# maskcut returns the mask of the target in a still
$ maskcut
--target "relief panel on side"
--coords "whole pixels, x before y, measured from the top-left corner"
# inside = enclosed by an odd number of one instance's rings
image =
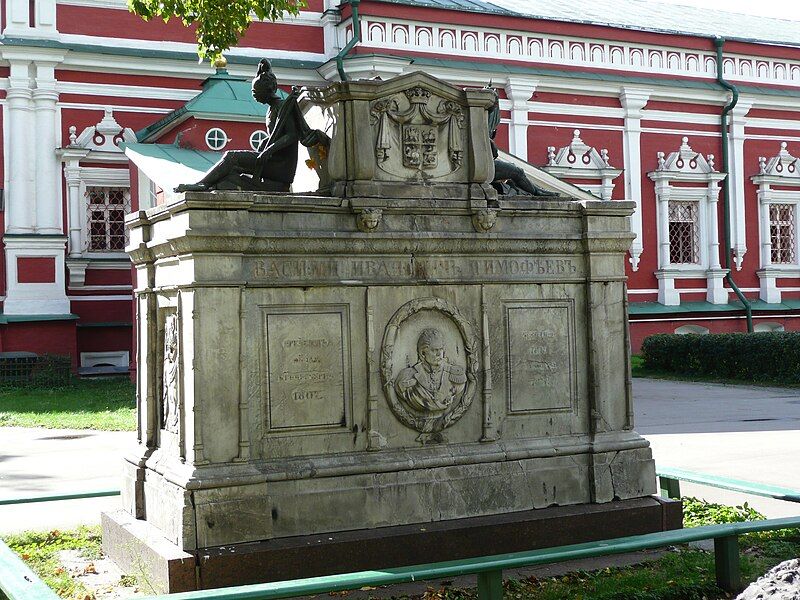
[[[345,430],[350,424],[350,358],[348,310],[346,305],[300,305],[296,306],[263,307],[265,353],[264,388],[266,395],[267,431],[273,433],[302,430],[338,429]]]
[[[570,411],[574,409],[576,393],[575,320],[573,300],[544,300],[540,301],[504,302],[508,361],[507,377],[508,409],[509,414],[524,414],[542,412]]]

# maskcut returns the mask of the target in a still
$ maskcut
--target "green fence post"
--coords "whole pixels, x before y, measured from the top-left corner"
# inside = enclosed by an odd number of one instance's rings
[[[680,491],[680,481],[677,479],[665,476],[659,476],[661,497],[676,499],[680,499],[681,496]]]
[[[478,600],[502,600],[503,596],[502,579],[502,570],[483,572],[478,574]]]
[[[741,580],[738,535],[714,538],[715,554],[715,568],[717,585],[726,592],[735,593],[741,589]]]

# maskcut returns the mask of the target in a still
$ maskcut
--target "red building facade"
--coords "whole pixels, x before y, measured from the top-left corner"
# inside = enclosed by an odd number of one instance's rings
[[[629,303],[634,351],[651,332],[746,331],[744,311],[726,278],[724,186],[728,184],[730,273],[751,306],[757,331],[800,328],[800,254],[797,237],[800,166],[800,23],[720,14],[674,6],[670,21],[654,22],[645,2],[618,2],[601,15],[579,15],[566,3],[549,3],[550,13],[538,15],[523,1],[442,0],[434,9],[425,2],[362,0],[360,8],[361,39],[344,63],[349,77],[389,77],[419,69],[465,87],[492,84],[500,90],[502,123],[497,143],[509,152],[608,201],[632,199],[638,206],[630,225],[636,236],[629,258]],[[2,0],[0,52],[0,99],[2,103],[3,259],[0,263],[0,351],[70,354],[77,369],[107,365],[123,371],[131,361],[132,303],[131,271],[125,252],[124,213],[169,199],[172,181],[204,171],[224,150],[256,146],[264,128],[263,109],[249,99],[247,82],[260,58],[269,57],[282,85],[321,85],[338,78],[334,57],[354,32],[351,8],[328,0],[310,0],[300,15],[277,24],[255,23],[238,48],[227,53],[228,68],[218,71],[196,60],[193,31],[176,22],[145,22],[128,12],[124,0]],[[717,51],[713,36],[725,36],[722,65],[725,78],[738,88],[739,99],[729,115],[727,164],[723,159],[721,114],[732,95],[717,82]]]

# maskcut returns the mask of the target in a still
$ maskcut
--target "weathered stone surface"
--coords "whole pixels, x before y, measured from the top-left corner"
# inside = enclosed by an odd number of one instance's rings
[[[344,197],[478,199],[496,198],[496,193],[490,184],[494,174],[493,158],[490,150],[487,112],[496,98],[491,91],[483,89],[462,90],[420,71],[385,81],[360,80],[336,83],[310,92],[310,99],[334,112],[334,127],[328,162],[332,195]]]
[[[751,583],[735,600],[800,600],[800,559],[785,561],[774,567],[756,581]]]
[[[102,537],[102,548],[105,555],[109,557],[126,573],[135,575],[141,578],[143,588],[150,588],[157,593],[173,593],[197,590],[195,556],[183,551],[163,538],[161,531],[144,521],[133,518],[128,512],[121,510],[110,513],[103,513],[101,517]]]
[[[653,465],[647,443],[631,430],[625,333],[623,250],[629,241],[627,203],[500,202],[490,237],[476,231],[468,203],[448,207],[406,204],[383,210],[380,226],[364,233],[357,222],[364,205],[313,198],[216,194],[189,194],[184,201],[138,214],[132,222],[132,253],[143,278],[139,281],[142,339],[148,343],[140,373],[141,448],[128,477],[140,491],[128,494],[130,506],[182,549],[342,530],[415,523],[641,497],[654,491]],[[587,238],[596,252],[584,252]]]

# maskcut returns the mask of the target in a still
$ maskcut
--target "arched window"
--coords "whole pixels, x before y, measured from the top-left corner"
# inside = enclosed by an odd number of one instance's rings
[[[762,322],[754,325],[754,332],[784,332],[784,327],[782,324],[773,322]]]
[[[675,329],[674,333],[679,335],[688,334],[696,334],[703,335],[709,333],[709,329],[698,325],[684,325]]]

